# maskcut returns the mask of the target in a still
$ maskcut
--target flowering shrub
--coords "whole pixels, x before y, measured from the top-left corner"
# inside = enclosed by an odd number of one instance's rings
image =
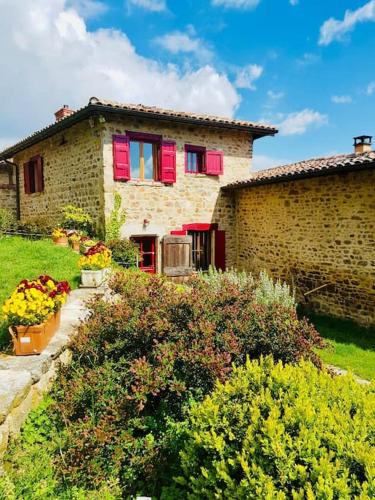
[[[301,499],[369,499],[375,497],[375,482],[374,478],[375,448],[374,426],[375,416],[375,386],[361,386],[351,377],[333,377],[306,362],[301,362],[298,366],[277,364],[268,358],[259,361],[247,362],[245,366],[236,368],[231,378],[224,384],[218,383],[213,393],[200,404],[193,406],[182,437],[181,468],[176,479],[179,486],[171,487],[162,498],[194,498],[205,499],[218,498]]]
[[[67,231],[61,228],[55,228],[52,233],[52,237],[53,239],[57,239],[62,238],[67,236]]]
[[[262,304],[269,305],[277,303],[289,308],[296,308],[295,295],[288,284],[279,280],[274,281],[273,279],[268,276],[266,272],[262,271],[260,274],[255,291],[255,299],[258,304]]]
[[[60,417],[66,440],[56,459],[63,477],[68,479],[72,484],[98,487],[110,477],[120,482],[124,498],[141,493],[158,497],[162,483],[169,480],[178,453],[173,422],[179,425],[191,399],[200,400],[214,388],[216,379],[225,381],[231,372],[233,362],[240,364],[246,361],[246,356],[254,358],[271,353],[275,358],[294,363],[302,358],[311,359],[319,366],[321,362],[312,349],[322,342],[314,328],[305,320],[299,320],[295,311],[278,304],[271,307],[254,303],[254,289],[251,283],[239,285],[223,278],[219,287],[214,289],[198,278],[187,286],[175,285],[162,277],[139,272],[126,271],[116,274],[108,284],[117,295],[110,301],[97,298],[91,304],[91,313],[86,322],[81,325],[71,344],[72,365],[61,370],[55,396],[57,402],[56,415]]]
[[[111,263],[111,252],[102,242],[98,242],[93,246],[90,247],[79,260],[78,264],[81,269],[88,270],[100,270],[108,267]]]
[[[39,324],[45,321],[50,316],[60,308],[65,301],[70,290],[69,284],[65,281],[59,282],[46,275],[42,275],[34,280],[22,280],[10,297],[5,302],[2,309],[6,321],[11,325],[23,325],[25,326]]]

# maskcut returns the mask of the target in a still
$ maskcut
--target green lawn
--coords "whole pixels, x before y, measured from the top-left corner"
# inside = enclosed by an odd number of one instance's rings
[[[331,348],[320,350],[317,352],[325,363],[334,365],[351,371],[358,376],[370,380],[375,379],[375,328],[363,328],[352,322],[324,316],[310,315],[311,319],[321,336],[331,343]]]
[[[32,241],[18,237],[4,237],[0,239],[0,308],[5,299],[10,295],[17,284],[23,279],[31,279],[43,274],[48,274],[58,280],[67,280],[72,288],[78,287],[80,273],[77,264],[79,256],[69,248],[60,247],[53,244],[49,239]],[[0,325],[0,346],[8,342],[8,333],[4,325]]]

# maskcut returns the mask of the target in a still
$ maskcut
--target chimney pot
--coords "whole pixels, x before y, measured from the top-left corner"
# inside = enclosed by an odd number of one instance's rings
[[[55,112],[55,116],[56,122],[58,122],[64,118],[74,113],[74,110],[70,109],[68,105],[64,104],[62,108]]]
[[[354,149],[356,154],[360,154],[364,153],[369,152],[372,150],[372,136],[364,135],[360,135],[362,136],[358,136],[354,137]]]

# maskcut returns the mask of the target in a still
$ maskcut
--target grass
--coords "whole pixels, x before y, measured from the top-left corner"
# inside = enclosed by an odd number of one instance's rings
[[[362,327],[350,321],[330,317],[314,315],[310,315],[310,318],[322,337],[330,342],[331,347],[317,351],[324,363],[329,364],[352,371],[357,376],[370,380],[375,380],[375,329]]]
[[[2,237],[0,240],[0,307],[16,286],[23,279],[32,279],[42,274],[48,274],[58,280],[67,280],[72,288],[78,287],[80,273],[77,264],[79,256],[69,248],[60,247],[53,244],[51,240],[46,239],[33,241],[17,237]],[[8,333],[6,327],[0,321],[0,347],[9,342]]]

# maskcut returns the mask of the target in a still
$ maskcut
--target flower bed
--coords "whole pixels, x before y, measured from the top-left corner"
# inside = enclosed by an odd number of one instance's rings
[[[59,326],[59,312],[62,305],[66,300],[67,296],[70,291],[70,285],[65,281],[59,282],[47,275],[41,275],[37,279],[31,280],[22,280],[11,295],[5,302],[2,309],[6,321],[13,339],[14,348],[16,355],[33,354],[40,353],[47,344],[49,340]]]

